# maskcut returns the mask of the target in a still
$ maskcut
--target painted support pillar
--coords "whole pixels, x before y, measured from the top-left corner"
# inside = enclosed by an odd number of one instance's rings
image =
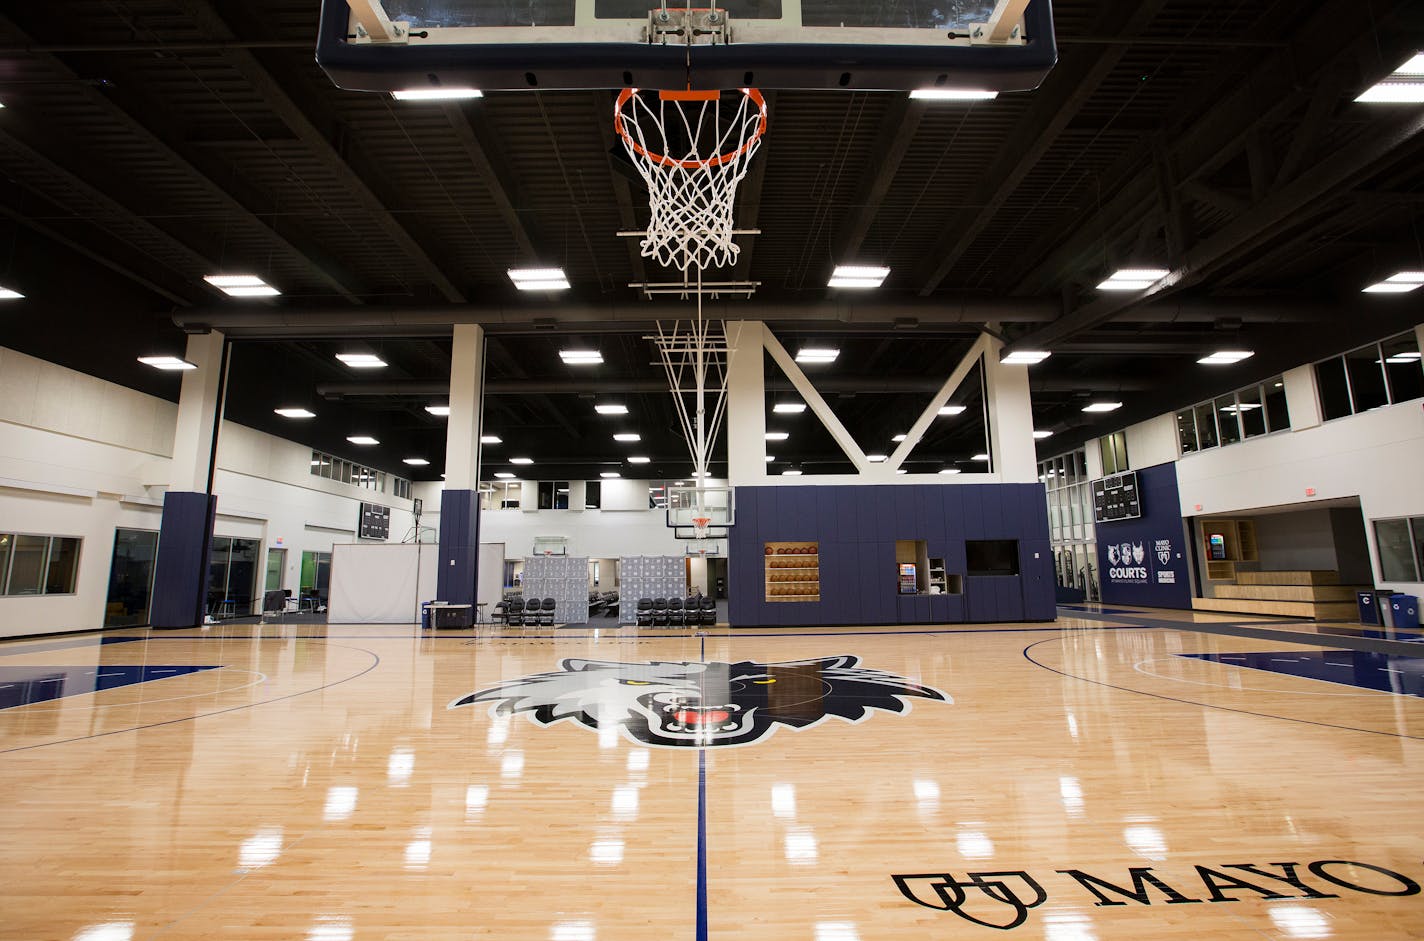
[[[1028,367],[1024,365],[1006,365],[1000,362],[1002,343],[993,341],[984,355],[985,383],[989,414],[990,442],[994,470],[1003,483],[1032,483],[1037,481],[1037,466]]]
[[[485,359],[483,327],[476,324],[456,324],[453,328],[453,343],[446,456],[445,487],[442,493],[439,538],[439,563],[436,592],[438,599],[446,603],[471,605],[471,618],[477,595],[479,524],[480,439],[482,431],[482,393]]]
[[[198,368],[183,372],[168,490],[165,494],[151,605],[151,623],[154,628],[188,628],[203,623],[206,605],[208,565],[217,500],[212,492],[217,440],[222,414],[227,348],[224,335],[217,331],[188,337],[185,358]]]
[[[1320,425],[1323,419],[1313,365],[1305,365],[1286,370],[1282,375],[1291,430],[1298,431]]]
[[[729,356],[726,424],[728,447],[728,480],[731,485],[746,485],[760,480],[766,475],[764,341],[765,325],[758,321],[728,323],[727,333],[730,352]]]

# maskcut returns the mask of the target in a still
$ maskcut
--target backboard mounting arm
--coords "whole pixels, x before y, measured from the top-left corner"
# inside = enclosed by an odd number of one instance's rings
[[[402,42],[408,40],[408,28],[391,21],[379,0],[346,0],[358,24],[358,33],[365,32],[365,38],[373,42]]]

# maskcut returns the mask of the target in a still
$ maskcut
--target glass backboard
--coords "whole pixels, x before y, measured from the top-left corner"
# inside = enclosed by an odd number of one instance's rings
[[[484,90],[601,88],[726,89],[741,87],[911,90],[937,88],[1007,91],[1035,88],[1057,60],[1050,0],[732,0],[715,7],[661,7],[643,0],[324,0],[317,59],[340,88],[375,91],[472,87]]]

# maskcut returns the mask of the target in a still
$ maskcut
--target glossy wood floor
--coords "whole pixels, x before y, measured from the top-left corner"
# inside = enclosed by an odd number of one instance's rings
[[[1269,652],[1288,667],[1330,646],[1324,635],[1292,643],[1191,631],[1190,622],[1230,624],[1229,616],[1117,611],[1046,624],[882,629],[441,632],[436,638],[406,627],[234,625],[200,631],[56,638],[0,644],[0,687],[57,675],[145,678],[119,687],[0,709],[0,938],[99,941],[210,939],[605,941],[736,939],[820,941],[1003,937],[1068,941],[1119,939],[1419,939],[1424,934],[1424,701],[1417,696],[1420,660],[1388,659],[1396,687],[1377,690],[1183,655]],[[667,681],[648,662],[733,663],[731,684],[780,718],[769,737],[738,746],[647,747],[614,723],[606,702]],[[492,715],[490,702],[450,707],[467,695],[563,668],[569,659],[601,688],[592,727],[571,719],[540,726],[528,712]],[[928,693],[903,696],[908,712],[873,707],[860,722],[818,717],[896,682],[885,671]],[[685,703],[665,709],[685,731],[751,714],[719,706],[704,684],[702,711]],[[531,698],[558,684],[558,678],[520,687]],[[630,672],[580,662],[644,664]],[[883,671],[858,684],[854,669]]]

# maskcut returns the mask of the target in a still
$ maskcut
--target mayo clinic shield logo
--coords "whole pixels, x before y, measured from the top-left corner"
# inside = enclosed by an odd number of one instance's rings
[[[754,744],[771,736],[778,728],[807,729],[831,718],[858,724],[877,710],[901,714],[910,712],[912,698],[952,702],[948,694],[892,673],[859,666],[858,657],[844,655],[811,660],[786,662],[657,661],[636,663],[565,659],[558,671],[530,675],[456,699],[448,709],[489,702],[491,716],[526,714],[531,721],[544,727],[566,720],[596,730],[617,729],[634,742],[650,746],[695,748]]]
[[[1172,555],[1172,545],[1170,540],[1165,539],[1155,541],[1155,551],[1157,559],[1161,565],[1166,566],[1170,564]]]

